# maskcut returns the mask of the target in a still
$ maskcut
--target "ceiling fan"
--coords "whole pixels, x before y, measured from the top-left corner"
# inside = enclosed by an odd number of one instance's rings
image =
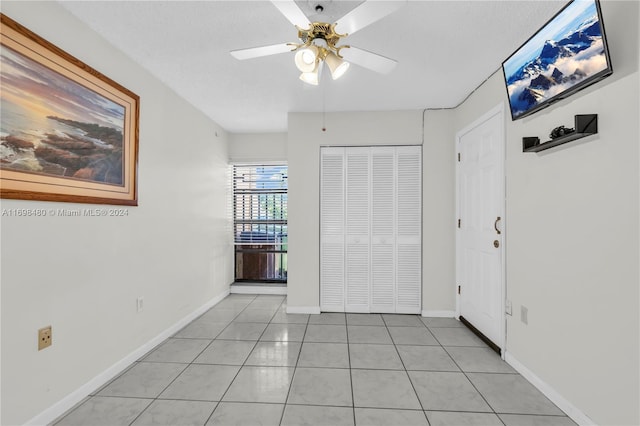
[[[353,46],[345,45],[337,45],[342,39],[394,12],[406,4],[407,0],[382,1],[366,0],[334,23],[320,22],[311,22],[304,13],[293,0],[270,0],[274,5],[297,29],[300,43],[286,43],[231,51],[230,54],[237,59],[243,60],[295,51],[295,64],[301,72],[300,80],[313,85],[317,85],[319,81],[319,75],[325,61],[334,80],[343,75],[352,63],[383,74],[389,73],[396,66],[397,61]],[[315,8],[316,12],[321,13],[325,8],[319,3]]]

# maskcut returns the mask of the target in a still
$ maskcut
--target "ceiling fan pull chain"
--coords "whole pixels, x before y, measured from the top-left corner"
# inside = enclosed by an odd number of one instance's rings
[[[321,89],[322,93],[322,131],[326,133],[326,117],[325,98],[326,100],[325,93],[325,89],[324,85]]]

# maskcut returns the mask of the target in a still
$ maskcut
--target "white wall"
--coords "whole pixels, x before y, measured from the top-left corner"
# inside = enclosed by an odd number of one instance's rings
[[[454,164],[455,146],[451,143],[454,126],[454,111],[450,110],[432,111],[405,111],[342,113],[326,114],[326,132],[322,131],[322,115],[311,113],[293,113],[289,115],[288,152],[289,176],[289,239],[288,306],[313,311],[319,309],[319,157],[320,146],[393,145],[423,145],[423,309],[428,314],[453,314],[455,309],[455,297],[452,288],[454,280],[454,221]]]
[[[506,257],[508,298],[512,301],[514,316],[508,317],[507,352],[598,425],[639,425],[639,353],[640,337],[639,270],[639,131],[637,123],[640,115],[638,57],[638,2],[603,1],[602,9],[614,70],[611,77],[547,109],[521,120],[507,123],[507,168]],[[600,134],[538,154],[522,152],[522,136],[537,136],[546,141],[551,129],[562,124],[572,126],[574,114],[598,113]],[[503,78],[498,72],[456,111],[456,130],[461,129],[498,103],[507,101]],[[528,326],[520,321],[520,306],[528,307]]]
[[[392,111],[379,112],[327,113],[324,123],[326,131],[322,130],[323,124],[322,113],[290,113],[288,119],[289,126],[288,139],[289,193],[288,204],[288,228],[289,236],[288,269],[288,310],[293,311],[319,312],[319,157],[321,146],[394,145],[414,145],[422,143],[422,111]]]
[[[233,163],[252,162],[279,162],[287,160],[287,133],[232,133],[228,135],[229,139],[229,161]]]
[[[219,207],[221,200],[226,200],[227,135],[221,128],[78,21],[55,2],[5,2],[1,5],[4,13],[139,95],[141,100],[139,162],[139,207],[128,207],[127,217],[2,217],[1,326],[2,345],[1,374],[2,398],[2,425],[22,424],[50,407],[212,299],[227,292],[233,277],[231,234],[225,209]],[[1,209],[28,208],[76,208],[88,205],[10,200],[2,200]],[[53,346],[37,352],[37,329],[47,325],[53,326]],[[137,296],[144,296],[144,312],[136,314]]]

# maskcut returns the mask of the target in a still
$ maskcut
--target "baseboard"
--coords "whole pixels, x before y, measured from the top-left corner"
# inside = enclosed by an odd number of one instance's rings
[[[516,359],[507,351],[505,354],[505,361],[510,365],[541,392],[552,402],[569,416],[573,421],[582,426],[594,426],[597,424],[585,414],[577,407],[567,400],[554,389]]]
[[[91,380],[33,418],[24,424],[29,425],[46,425],[51,423],[66,412],[75,406],[93,392],[101,387],[113,379],[133,363],[168,338],[221,301],[230,293],[228,289],[203,305],[143,345],[138,348],[109,368],[96,376]]]
[[[422,310],[421,316],[424,317],[428,317],[449,318],[455,318],[455,311],[451,310],[452,311],[446,310]]]
[[[420,315],[421,313],[420,308],[407,308],[397,307],[395,313],[398,314],[407,314]]]
[[[320,307],[318,306],[307,306],[309,307],[301,306],[287,306],[287,311],[286,309],[287,314],[320,314]]]
[[[235,294],[254,294],[277,295],[287,295],[287,286],[277,286],[259,285],[255,286],[249,285],[232,285],[230,289],[230,293]]]

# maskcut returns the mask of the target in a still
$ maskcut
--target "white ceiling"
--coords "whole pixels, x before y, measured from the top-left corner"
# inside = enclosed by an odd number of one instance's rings
[[[394,110],[454,107],[497,69],[506,58],[561,8],[567,1],[472,1],[410,1],[398,11],[344,39],[343,44],[349,44],[398,60],[398,66],[387,76],[353,65],[341,79],[334,81],[325,72],[319,87],[309,86],[299,80],[292,53],[241,61],[235,59],[227,52],[237,49],[297,41],[297,31],[270,1],[60,1],[66,8],[228,131],[238,133],[287,131],[287,112]],[[315,4],[322,4],[328,20],[335,21],[362,2],[330,0],[297,0],[298,4],[313,22]]]

